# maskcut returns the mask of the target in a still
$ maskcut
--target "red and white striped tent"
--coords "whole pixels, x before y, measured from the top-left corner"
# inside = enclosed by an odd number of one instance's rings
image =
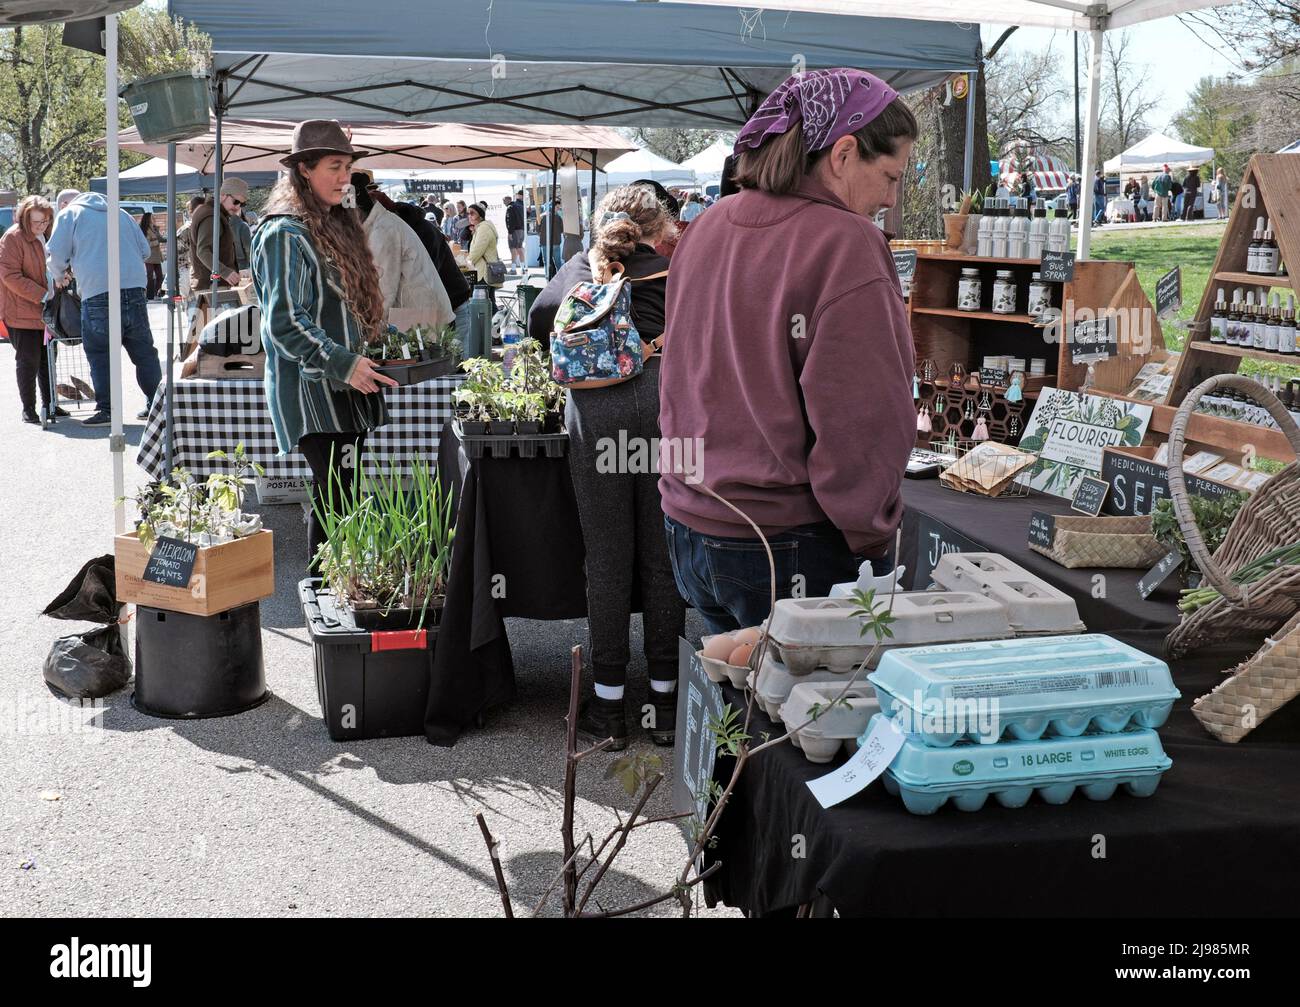
[[[1032,158],[1033,165],[1032,172],[1035,192],[1062,192],[1069,185],[1070,170],[1066,162],[1061,159],[1048,154],[1034,154]],[[1016,157],[1014,152],[1006,154],[1000,164],[999,181],[1011,185],[1018,184],[1021,175],[1016,171]]]

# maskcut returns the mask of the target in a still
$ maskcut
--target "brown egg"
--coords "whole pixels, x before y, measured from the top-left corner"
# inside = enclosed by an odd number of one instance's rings
[[[737,645],[731,635],[723,633],[713,637],[705,643],[702,652],[702,657],[719,660],[725,662]]]
[[[761,638],[761,633],[759,628],[747,628],[732,634],[736,644],[757,644]]]
[[[727,660],[727,664],[736,667],[748,667],[751,654],[754,648],[754,644],[750,643],[744,643],[739,645],[732,651]]]

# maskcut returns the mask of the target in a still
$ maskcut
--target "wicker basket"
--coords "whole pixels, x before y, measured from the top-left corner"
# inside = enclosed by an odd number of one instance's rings
[[[1050,550],[1032,542],[1029,548],[1046,556],[1066,568],[1092,567],[1113,568],[1150,568],[1166,553],[1152,534],[1152,520],[1150,516],[1120,517],[1097,517],[1060,515],[1055,518],[1055,535]]]
[[[1254,655],[1235,669],[1232,676],[1193,703],[1192,712],[1210,734],[1222,741],[1235,743],[1300,693],[1300,613],[1286,623],[1275,639],[1271,639]]]
[[[1231,639],[1242,640],[1257,639],[1278,630],[1300,607],[1300,565],[1279,566],[1251,585],[1236,584],[1225,571],[1236,571],[1274,549],[1300,541],[1300,470],[1294,462],[1269,479],[1240,509],[1217,552],[1211,557],[1196,525],[1182,471],[1186,427],[1200,397],[1220,387],[1241,391],[1264,407],[1277,423],[1296,452],[1300,454],[1300,427],[1276,396],[1255,381],[1236,374],[1213,376],[1189,392],[1178,410],[1170,427],[1168,478],[1170,495],[1187,547],[1208,584],[1219,590],[1221,597],[1185,617],[1166,639],[1166,654],[1176,659],[1194,648]]]

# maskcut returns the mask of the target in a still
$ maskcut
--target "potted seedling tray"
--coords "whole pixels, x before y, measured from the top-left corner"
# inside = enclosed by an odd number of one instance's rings
[[[117,536],[115,542],[116,592],[119,601],[198,616],[212,616],[273,595],[275,590],[273,536],[271,531],[264,529],[242,538],[216,545],[199,547],[188,584],[184,587],[175,587],[142,579],[150,558],[150,549],[140,542],[137,531]]]
[[[299,598],[312,642],[318,698],[330,738],[336,741],[424,735],[424,723],[437,631],[433,610],[422,628],[375,630],[358,627],[352,613],[313,577],[299,582]]]
[[[452,428],[471,459],[491,458],[506,458],[516,454],[522,458],[559,458],[567,454],[568,432],[547,434],[534,432],[520,432],[516,424],[505,421],[492,421],[488,423],[457,418]],[[530,431],[537,424],[529,424],[524,427]]]
[[[378,372],[397,381],[399,385],[412,385],[454,374],[456,366],[454,358],[449,354],[442,354],[425,359],[415,360],[399,359],[376,361]]]
[[[359,608],[347,605],[343,610],[344,617],[350,619],[352,625],[359,629],[374,631],[401,630],[428,628],[435,628],[439,625],[442,609],[442,602],[439,598],[436,608],[432,605],[423,611],[419,609],[401,608],[386,609],[378,608]]]

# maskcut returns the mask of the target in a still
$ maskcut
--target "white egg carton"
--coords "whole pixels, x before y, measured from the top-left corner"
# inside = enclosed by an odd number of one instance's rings
[[[850,673],[857,665],[844,672],[838,672],[825,668],[816,668],[811,671],[796,675],[776,657],[774,648],[770,644],[755,678],[754,690],[757,702],[771,720],[780,720],[782,705],[786,702],[795,686],[801,684],[822,684],[843,686],[853,677]],[[865,672],[855,683],[855,687],[867,687]]]
[[[851,599],[807,598],[777,601],[771,621],[771,641],[781,661],[797,676],[823,666],[837,672],[851,671],[868,657],[875,642],[873,634],[862,635],[863,620],[852,614],[859,606]],[[913,591],[893,595],[891,633],[881,650],[953,642],[1012,638],[1006,607],[996,600],[971,592]],[[876,596],[887,605],[890,595]]]
[[[779,712],[794,745],[801,749],[809,762],[822,763],[830,762],[847,742],[856,747],[856,739],[863,734],[872,716],[881,710],[871,685],[859,682],[845,692],[843,683],[802,683],[794,686]],[[822,707],[817,717],[810,722],[810,710],[816,705]]]
[[[1075,601],[1067,595],[998,553],[946,553],[931,574],[935,592],[977,592],[1004,605],[1011,630],[1018,636],[1053,634],[1075,634],[1087,631],[1080,619]]]

